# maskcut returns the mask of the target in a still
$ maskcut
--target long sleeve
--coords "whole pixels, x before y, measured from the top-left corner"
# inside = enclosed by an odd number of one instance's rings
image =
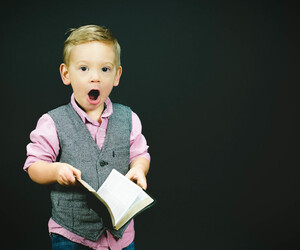
[[[148,152],[148,148],[147,142],[143,134],[142,133],[142,125],[140,120],[136,113],[132,112],[132,129],[130,137],[130,162],[139,157],[143,157],[147,159],[150,163],[150,156]]]
[[[23,168],[26,172],[30,165],[37,161],[55,162],[60,150],[59,141],[57,133],[55,124],[50,115],[44,114],[38,121],[36,128],[31,132],[30,137],[31,142],[27,146],[27,158]]]

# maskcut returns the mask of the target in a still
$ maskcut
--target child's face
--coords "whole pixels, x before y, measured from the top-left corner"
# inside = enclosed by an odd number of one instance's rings
[[[63,82],[67,85],[71,84],[77,102],[89,115],[89,112],[97,111],[102,112],[104,107],[104,103],[111,92],[113,87],[118,85],[122,71],[122,67],[116,68],[115,59],[115,54],[112,45],[96,41],[95,41],[73,46],[70,56],[69,65],[61,64],[60,70]]]

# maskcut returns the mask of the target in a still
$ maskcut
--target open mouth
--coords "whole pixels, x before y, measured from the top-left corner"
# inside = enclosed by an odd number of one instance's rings
[[[93,101],[97,100],[100,94],[99,90],[94,89],[92,90],[88,93],[89,99]]]

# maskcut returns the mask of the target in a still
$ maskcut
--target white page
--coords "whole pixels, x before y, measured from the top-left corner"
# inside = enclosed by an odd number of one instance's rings
[[[116,224],[122,216],[134,202],[138,196],[142,189],[117,171],[113,169],[111,173],[97,192],[106,202],[109,206],[114,216],[115,222]]]
[[[140,192],[133,204],[130,206],[130,208],[137,204],[137,203],[141,201],[147,197],[149,196],[144,192]]]
[[[154,201],[150,196],[145,193],[147,192],[141,191],[140,195],[137,198],[132,206],[128,209],[131,212],[126,213],[119,222],[116,226],[119,228],[123,226],[125,222],[129,220],[133,216],[141,210],[146,207]]]

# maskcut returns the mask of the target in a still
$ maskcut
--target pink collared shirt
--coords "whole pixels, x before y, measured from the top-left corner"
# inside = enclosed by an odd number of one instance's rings
[[[55,124],[49,114],[44,114],[39,120],[35,129],[30,134],[31,143],[27,144],[27,158],[24,166],[24,170],[27,171],[31,164],[37,161],[55,162],[60,150],[59,141]],[[128,246],[133,241],[135,233],[133,219],[130,223],[121,239],[117,240],[107,231],[107,234],[102,234],[97,242],[90,241],[65,229],[59,225],[50,218],[48,225],[49,233],[57,233],[73,241],[87,246],[93,249],[101,250],[110,248],[118,250]],[[73,94],[71,98],[71,103],[73,107],[87,127],[91,135],[99,147],[101,149],[102,149],[106,135],[109,117],[113,112],[113,105],[108,97],[105,103],[106,107],[101,116],[101,121],[100,123],[93,120],[78,106],[74,98]],[[140,120],[136,114],[132,111],[132,130],[130,136],[130,162],[139,157],[143,157],[150,161],[150,157],[146,140],[142,133],[142,128]]]

